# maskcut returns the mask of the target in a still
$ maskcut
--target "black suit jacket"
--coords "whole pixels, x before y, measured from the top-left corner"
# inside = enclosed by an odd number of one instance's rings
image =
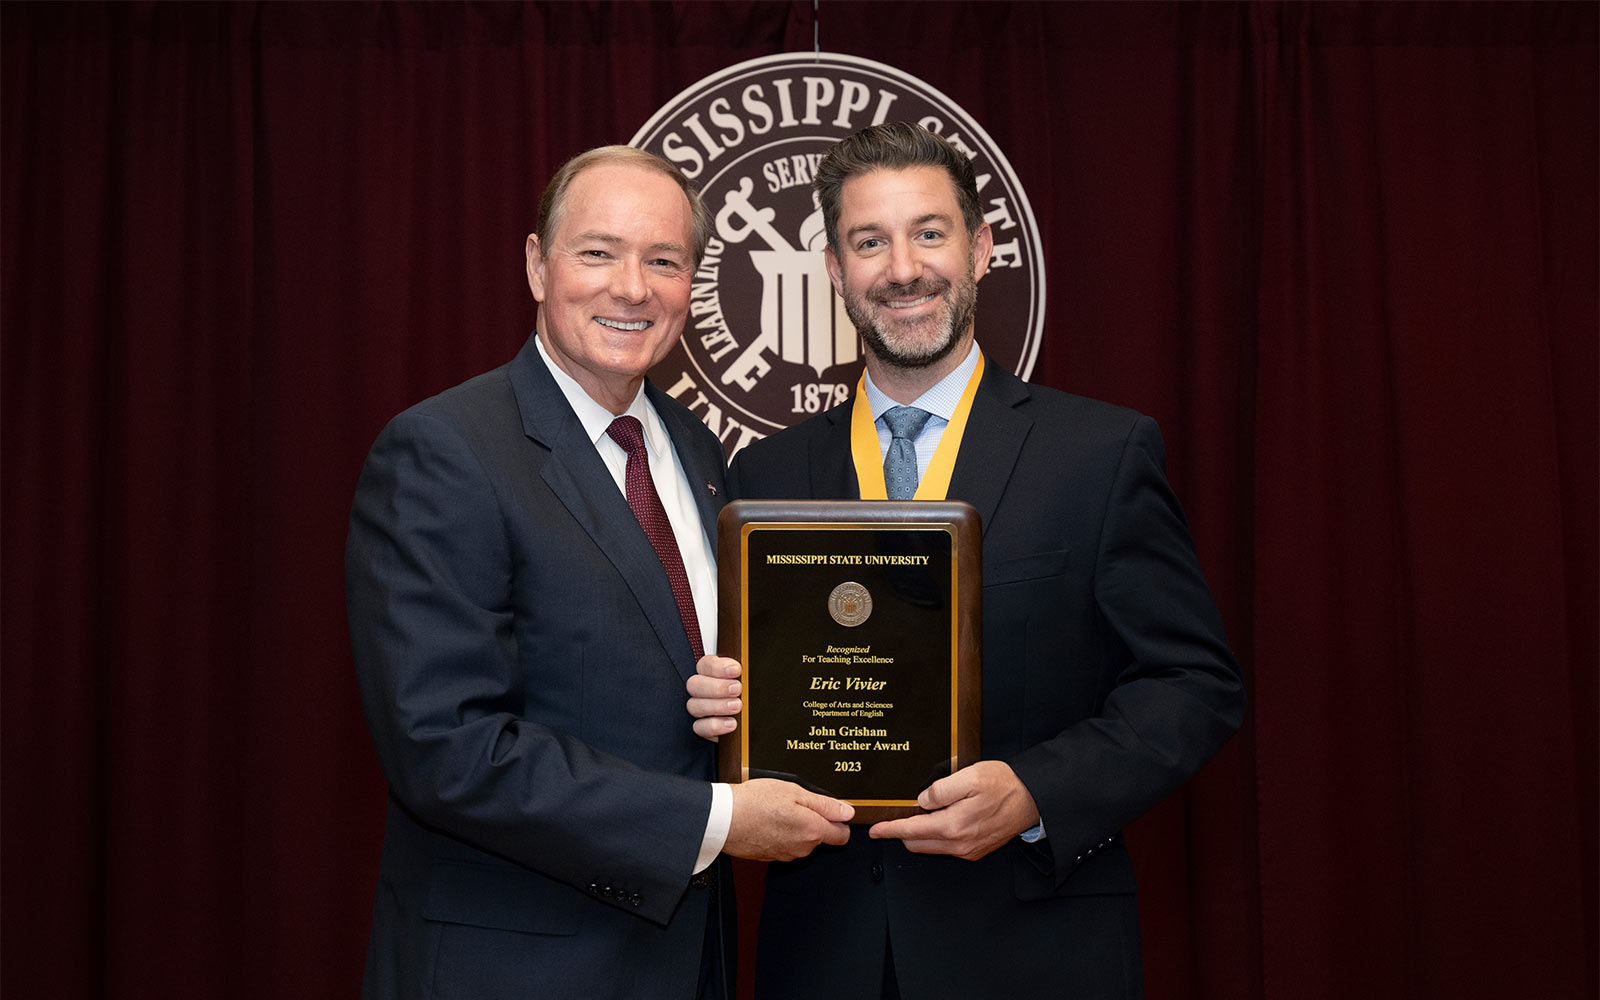
[[[530,339],[513,362],[407,409],[386,427],[371,450],[354,499],[347,549],[347,601],[356,664],[367,721],[391,794],[364,991],[367,997],[694,997],[713,900],[710,892],[687,885],[709,813],[713,748],[693,735],[684,712],[684,683],[695,665],[662,564]],[[647,387],[698,496],[700,517],[710,538],[724,496],[722,454],[717,440],[679,404]]]
[[[845,848],[820,848],[808,859],[769,868],[757,965],[758,997],[831,997],[875,1000],[888,946],[902,995],[909,999],[1033,996],[1129,997],[1142,995],[1132,866],[1118,831],[1186,780],[1239,727],[1244,707],[1243,685],[1176,499],[1165,481],[1162,441],[1155,422],[1132,411],[1028,384],[989,364],[973,405],[948,495],[975,505],[983,522],[983,756],[1009,762],[1038,805],[1048,836],[1034,846],[1014,841],[977,862],[908,853],[897,841],[870,841],[859,826]],[[728,476],[736,498],[853,498],[859,493],[850,455],[850,402],[742,450]]]

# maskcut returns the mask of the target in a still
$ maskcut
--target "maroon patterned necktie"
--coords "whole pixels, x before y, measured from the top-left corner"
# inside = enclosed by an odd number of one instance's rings
[[[627,454],[625,485],[627,501],[654,548],[666,572],[695,661],[703,655],[703,643],[686,570],[675,541],[672,526],[653,483],[640,421],[631,415],[615,418],[606,432]]]

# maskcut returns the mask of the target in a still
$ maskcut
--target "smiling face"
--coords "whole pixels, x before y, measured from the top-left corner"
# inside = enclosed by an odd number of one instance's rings
[[[693,227],[690,203],[675,182],[665,174],[630,163],[601,163],[583,170],[568,185],[552,233],[530,235],[526,250],[529,287],[540,305],[535,329],[551,359],[601,405],[620,415],[634,398],[645,373],[674,347],[685,325],[691,288]]]
[[[883,366],[919,376],[916,381],[932,385],[965,357],[972,338],[977,282],[985,272],[992,250],[992,236],[986,223],[969,239],[949,174],[939,167],[919,166],[902,169],[879,169],[848,179],[841,188],[837,253],[830,247],[825,253],[829,274],[867,348],[876,382]]]

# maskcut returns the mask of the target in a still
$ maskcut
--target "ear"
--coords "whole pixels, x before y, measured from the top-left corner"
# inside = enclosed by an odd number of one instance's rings
[[[534,299],[541,304],[545,299],[544,276],[544,261],[537,234],[530,234],[527,238],[525,250],[528,283]]]
[[[993,237],[990,225],[985,221],[980,226],[974,238],[973,251],[974,270],[973,275],[974,280],[980,280],[986,272],[993,253]]]
[[[832,246],[828,245],[824,249],[825,266],[835,292],[842,298],[845,294],[842,282],[842,269],[836,253]]]

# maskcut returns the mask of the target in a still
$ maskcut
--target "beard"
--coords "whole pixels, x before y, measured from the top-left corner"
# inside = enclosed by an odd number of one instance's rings
[[[968,268],[955,284],[945,279],[921,279],[904,285],[885,283],[857,296],[846,287],[844,298],[846,313],[869,349],[884,364],[903,369],[922,369],[937,363],[950,354],[971,324],[975,313],[977,282],[972,276],[972,257],[969,253]],[[920,298],[932,294],[942,299],[945,307],[940,313],[900,321],[884,300]]]

